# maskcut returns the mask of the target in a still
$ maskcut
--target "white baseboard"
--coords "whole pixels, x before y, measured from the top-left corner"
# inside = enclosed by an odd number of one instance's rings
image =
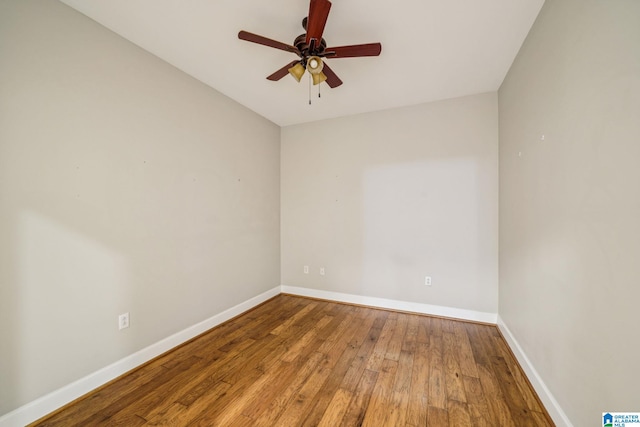
[[[511,332],[500,316],[498,316],[497,325],[515,356],[525,372],[525,373],[549,414],[557,426],[573,427],[573,426],[566,414],[545,384]]]
[[[335,301],[367,306],[411,312],[473,321],[494,324],[497,322],[497,313],[491,313],[441,306],[372,297],[332,292],[313,289],[282,285],[282,292],[290,294]]]
[[[181,331],[124,358],[87,376],[14,410],[0,417],[0,427],[21,427],[34,421],[46,415],[106,383],[189,340],[279,294],[282,290],[278,286],[216,315]]]

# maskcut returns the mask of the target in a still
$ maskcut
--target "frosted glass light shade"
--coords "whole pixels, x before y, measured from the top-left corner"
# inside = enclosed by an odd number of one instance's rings
[[[307,63],[307,70],[313,75],[321,73],[323,68],[323,63],[321,58],[317,56],[312,56],[308,58]]]
[[[298,63],[297,62],[294,66],[288,69],[289,74],[291,74],[299,83],[305,71],[305,69],[302,64]]]
[[[314,86],[315,85],[317,85],[327,80],[327,76],[323,73],[321,72],[319,73],[311,74],[312,76]]]

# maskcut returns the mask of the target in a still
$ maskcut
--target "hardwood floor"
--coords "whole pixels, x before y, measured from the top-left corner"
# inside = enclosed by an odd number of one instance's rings
[[[232,426],[478,426],[554,426],[495,326],[341,304],[286,295],[280,295],[260,306],[202,335],[33,424],[39,426],[101,425]]]

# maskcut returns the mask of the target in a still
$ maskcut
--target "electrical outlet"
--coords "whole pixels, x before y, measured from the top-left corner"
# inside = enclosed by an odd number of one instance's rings
[[[324,276],[325,274],[325,269],[324,267],[320,267],[320,275]]]
[[[121,330],[129,327],[130,324],[129,319],[129,314],[128,312],[118,316],[118,324],[119,330]]]
[[[425,285],[427,286],[431,286],[432,284],[432,280],[431,276],[425,276]]]
[[[309,274],[309,266],[305,265],[303,268],[304,274]]]

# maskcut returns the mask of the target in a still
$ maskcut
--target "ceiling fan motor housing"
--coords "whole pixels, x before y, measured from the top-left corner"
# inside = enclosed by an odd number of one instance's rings
[[[306,34],[300,34],[295,40],[293,44],[298,50],[301,58],[306,60],[310,56],[322,56],[326,48],[327,44],[324,38],[322,38],[319,45],[313,47],[313,51],[311,48],[306,42]]]

